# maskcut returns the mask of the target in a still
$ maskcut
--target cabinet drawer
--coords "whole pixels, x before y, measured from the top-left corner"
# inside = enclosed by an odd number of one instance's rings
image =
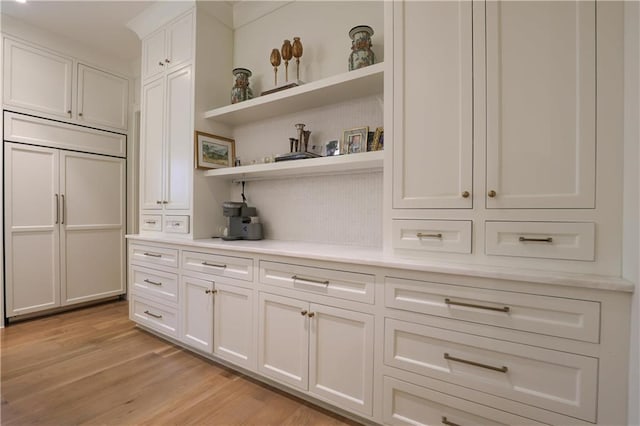
[[[164,222],[164,226],[165,232],[170,233],[189,234],[189,216],[166,216]]]
[[[140,227],[142,230],[149,231],[162,231],[162,215],[142,215]]]
[[[508,222],[486,221],[486,254],[523,257],[569,260],[594,261],[595,256],[595,224],[590,222]]]
[[[140,324],[154,329],[166,335],[173,337],[178,337],[178,319],[177,310],[173,307],[168,306],[152,301],[134,295],[132,300],[131,315],[132,320]]]
[[[397,249],[405,249],[425,251],[460,253],[471,253],[471,237],[472,221],[432,220],[405,220],[397,219],[393,221],[393,246]]]
[[[409,425],[438,425],[442,424],[449,425],[511,425],[515,426],[528,425],[543,425],[538,422],[448,395],[429,389],[389,377],[384,377],[384,423],[392,425],[404,424]]]
[[[446,381],[483,392],[560,413],[594,423],[596,414],[598,359],[545,349],[416,324],[386,318],[385,323],[385,345],[384,362],[388,365],[437,379]]]
[[[267,261],[260,261],[260,282],[266,284],[293,289],[372,304],[374,300],[374,287],[375,279],[373,275],[311,267]]]
[[[600,303],[596,302],[484,289],[473,288],[454,285],[410,280],[392,277],[385,277],[385,306],[398,309],[524,331],[595,343],[599,343],[600,323]]]
[[[227,256],[188,251],[183,251],[182,255],[183,269],[208,274],[249,281],[253,281],[253,260],[249,258]]]
[[[134,293],[142,296],[147,295],[158,297],[174,303],[178,301],[178,275],[170,273],[146,268],[138,266],[132,266],[130,273],[130,287]]]
[[[178,250],[160,247],[148,246],[132,244],[129,249],[129,258],[130,262],[142,265],[147,265],[152,267],[155,265],[160,265],[173,268],[178,268]]]

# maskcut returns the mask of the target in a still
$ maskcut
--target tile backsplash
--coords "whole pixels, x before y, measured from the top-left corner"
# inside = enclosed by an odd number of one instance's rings
[[[257,208],[265,235],[268,239],[376,247],[382,247],[382,196],[383,176],[382,172],[365,172],[367,173],[321,176],[309,176],[246,182],[245,193],[249,205]],[[234,184],[232,191],[234,199],[238,199],[242,186]]]

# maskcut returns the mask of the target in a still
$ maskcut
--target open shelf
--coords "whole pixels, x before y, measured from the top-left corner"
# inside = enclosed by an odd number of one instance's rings
[[[301,85],[300,86],[211,110],[204,113],[204,117],[222,123],[233,126],[258,121],[299,111],[337,103],[361,97],[383,93],[383,78],[384,62],[363,68]]]
[[[205,171],[203,175],[235,181],[268,179],[294,176],[361,172],[382,170],[383,166],[384,151],[373,151],[364,153],[286,161],[271,163],[214,169]]]

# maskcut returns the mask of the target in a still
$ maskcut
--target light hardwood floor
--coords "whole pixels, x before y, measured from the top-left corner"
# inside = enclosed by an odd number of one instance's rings
[[[169,343],[135,327],[128,319],[127,302],[119,301],[38,319],[12,324],[0,331],[1,355],[1,424],[5,426],[39,424],[59,425],[92,424],[119,425],[132,424],[161,425],[357,425],[352,422],[226,368]]]

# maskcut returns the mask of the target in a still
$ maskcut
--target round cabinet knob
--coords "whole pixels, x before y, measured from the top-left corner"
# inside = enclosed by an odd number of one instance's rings
[[[158,200],[157,199],[156,204],[162,204],[162,201]]]
[[[164,62],[163,61],[159,61],[159,63],[157,63],[161,66],[164,66]]]
[[[81,113],[77,114],[81,117],[83,116],[83,113]]]
[[[167,62],[167,64],[171,62],[169,59],[165,59],[166,60],[164,60],[166,64]]]
[[[488,196],[491,198],[495,198],[497,194],[496,191],[492,190],[491,189],[488,193]]]
[[[308,317],[311,318],[312,318],[316,315],[315,314],[314,312],[310,312],[309,314],[308,312]]]
[[[462,193],[462,197],[465,198],[469,198],[470,194],[470,192],[469,191],[465,191]]]
[[[307,315],[308,311],[304,310],[302,312],[301,310],[301,315],[303,316]]]

